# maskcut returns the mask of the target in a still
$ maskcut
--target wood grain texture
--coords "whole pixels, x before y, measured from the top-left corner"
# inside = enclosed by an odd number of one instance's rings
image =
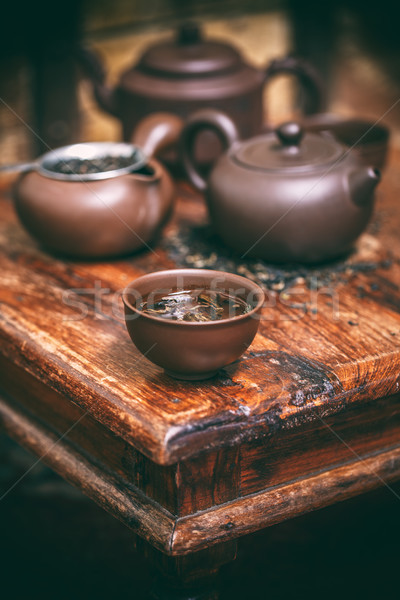
[[[240,493],[240,465],[239,460],[240,452],[239,447],[223,449],[217,452],[203,453],[197,458],[177,463],[176,482],[177,486],[178,512],[179,516],[187,515],[236,499]]]
[[[171,552],[171,538],[175,523],[173,516],[156,503],[153,502],[133,486],[128,486],[116,477],[102,470],[75,451],[65,439],[48,430],[41,424],[36,422],[33,416],[25,413],[13,405],[9,398],[0,398],[0,427],[22,445],[31,451],[68,481],[79,488],[101,506],[110,512],[136,533],[148,541],[158,549],[166,553]]]
[[[135,487],[78,452],[68,441],[69,431],[64,432],[64,436],[57,435],[36,420],[34,416],[18,408],[12,398],[0,398],[0,427],[70,482],[81,490],[160,551],[171,556],[182,556],[203,550],[218,543],[229,542],[241,536],[290,518],[334,503],[382,485],[390,486],[390,481],[400,477],[400,447],[384,448],[366,455],[353,457],[351,461],[256,493],[181,517],[175,517]],[[177,564],[168,562],[168,568],[180,568]]]
[[[396,447],[358,460],[304,479],[276,487],[206,511],[177,520],[174,532],[172,546],[177,554],[183,554],[238,537],[285,520],[288,514],[294,517],[345,499],[362,492],[368,491],[400,477],[400,447]]]
[[[9,397],[55,433],[58,437],[62,436],[75,451],[129,485],[133,485],[174,515],[179,516],[193,513],[236,498],[239,494],[240,483],[239,448],[234,448],[203,454],[197,458],[169,466],[158,465],[139,452],[130,444],[94,419],[86,412],[12,363],[3,358],[0,364],[0,389],[6,390]]]
[[[240,448],[240,496],[245,496],[278,485],[311,475],[353,460],[361,459],[372,452],[377,452],[382,448],[394,446],[400,442],[400,393],[384,399],[372,399],[361,406],[350,406],[342,413],[324,417],[316,410],[318,424],[313,421],[304,427],[295,428],[285,434],[270,438],[268,445],[257,442],[243,444]]]
[[[400,246],[392,226],[382,227],[378,237],[385,254],[394,253],[394,261],[369,273],[355,273],[346,282],[338,283],[334,291],[339,303],[337,319],[332,314],[332,295],[318,293],[318,313],[298,314],[283,301],[265,310],[259,333],[241,361],[221,372],[219,377],[208,382],[192,383],[174,381],[140,355],[130,341],[123,322],[119,292],[129,281],[142,273],[175,266],[161,248],[108,264],[62,261],[42,252],[24,232],[16,219],[11,201],[3,195],[1,200],[0,245],[1,288],[0,293],[0,361],[5,357],[66,398],[156,463],[168,465],[197,455],[206,449],[212,451],[256,439],[265,439],[314,421],[318,427],[318,417],[339,414],[348,407],[395,393],[399,389],[400,333]],[[399,155],[394,155],[378,193],[378,208],[388,221],[398,218],[399,211],[395,201],[400,190]],[[205,210],[201,200],[183,187],[176,215],[169,231],[179,224],[204,220]]]
[[[176,465],[171,467],[159,465],[148,459],[127,442],[94,419],[87,413],[57,392],[47,387],[38,380],[4,358],[0,363],[0,390],[6,390],[9,397],[44,425],[52,430],[56,436],[61,437],[81,455],[129,485],[134,485],[147,496],[161,505],[174,515],[178,513],[178,502],[176,488]]]
[[[272,435],[265,445],[263,438],[240,446],[201,454],[197,457],[168,466],[158,465],[72,403],[11,363],[3,360],[0,364],[0,387],[7,389],[13,400],[54,432],[59,437],[64,436],[65,441],[80,455],[120,480],[121,484],[132,485],[176,517],[186,516],[281,484],[286,484],[300,477],[306,477],[397,443],[400,439],[400,394],[351,406],[344,412],[326,417],[317,412],[318,425],[313,420],[306,425]]]

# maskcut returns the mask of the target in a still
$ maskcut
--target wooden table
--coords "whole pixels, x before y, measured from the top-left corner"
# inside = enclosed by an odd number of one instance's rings
[[[221,565],[234,559],[237,537],[386,484],[400,476],[400,243],[399,239],[400,153],[394,153],[379,190],[376,214],[370,230],[359,243],[357,252],[323,288],[311,289],[301,278],[290,288],[269,290],[270,307],[266,307],[258,335],[240,362],[223,370],[217,378],[197,383],[174,381],[140,355],[132,344],[124,326],[120,291],[129,281],[146,272],[175,266],[170,254],[160,246],[121,261],[97,263],[62,261],[42,252],[19,225],[4,183],[1,199],[0,244],[0,425],[12,436],[119,519],[143,540],[140,547],[156,564],[162,575],[152,594],[157,598],[216,598],[211,581]],[[204,202],[183,185],[174,219],[164,233],[169,237],[180,227],[205,220]]]

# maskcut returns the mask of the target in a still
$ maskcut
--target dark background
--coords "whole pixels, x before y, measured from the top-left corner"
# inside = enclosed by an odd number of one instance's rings
[[[337,0],[333,2],[318,0],[86,0],[41,0],[34,2],[27,0],[6,0],[3,4],[0,17],[0,97],[7,95],[3,87],[10,88],[10,65],[13,73],[13,61],[22,57],[27,62],[29,71],[29,86],[23,92],[31,97],[29,114],[23,116],[32,128],[39,133],[44,142],[31,141],[34,156],[44,151],[47,146],[55,147],[78,141],[80,128],[79,104],[76,90],[81,73],[76,56],[80,45],[105,36],[118,36],[127,31],[133,32],[153,29],[162,30],[174,27],[188,19],[230,18],[245,14],[280,10],[286,15],[292,32],[292,51],[308,59],[318,68],[326,86],[328,99],[333,94],[335,83],[335,68],[344,39],[351,40],[366,55],[379,65],[379,70],[400,89],[400,39],[398,28],[400,12],[399,3],[392,0]],[[19,110],[11,98],[12,108]]]

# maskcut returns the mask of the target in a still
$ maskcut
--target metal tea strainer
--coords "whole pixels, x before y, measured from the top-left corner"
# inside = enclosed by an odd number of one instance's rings
[[[26,163],[19,163],[0,166],[0,173],[36,171],[42,175],[54,179],[68,181],[89,181],[107,179],[137,171],[146,165],[148,159],[140,147],[125,142],[86,142],[65,146],[48,152],[34,161]],[[103,161],[111,163],[110,168],[84,173],[73,169],[77,167],[77,161],[91,161],[94,168]],[[124,165],[116,168],[111,167],[113,160],[119,159]],[[60,172],[61,169],[68,172]]]

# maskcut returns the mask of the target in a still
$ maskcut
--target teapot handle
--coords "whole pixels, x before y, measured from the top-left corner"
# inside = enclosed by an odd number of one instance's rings
[[[151,114],[143,118],[138,124],[134,130],[131,137],[131,143],[140,147],[149,158],[153,157],[163,150],[177,143],[179,139],[183,126],[183,122],[181,118],[174,114],[161,112]]]
[[[323,82],[318,72],[310,63],[303,59],[298,57],[289,55],[283,58],[273,60],[268,66],[265,72],[265,83],[269,82],[274,77],[281,74],[291,74],[295,75],[304,91],[306,92],[305,104],[303,108],[305,114],[309,114],[321,112],[325,109],[326,103],[326,96]]]
[[[226,114],[213,109],[202,109],[190,116],[187,120],[181,134],[180,143],[180,149],[183,165],[187,175],[192,184],[200,191],[205,191],[207,187],[207,180],[201,173],[196,165],[193,154],[194,143],[198,134],[202,131],[206,130],[210,130],[216,133],[222,143],[224,151],[226,150],[235,142],[239,139],[239,134],[236,125]]]
[[[106,112],[118,118],[117,110],[115,105],[114,90],[108,87],[106,83],[106,73],[102,62],[98,54],[89,48],[85,46],[80,45],[77,50],[77,60],[86,78],[91,82],[93,89],[93,93],[100,107]]]

